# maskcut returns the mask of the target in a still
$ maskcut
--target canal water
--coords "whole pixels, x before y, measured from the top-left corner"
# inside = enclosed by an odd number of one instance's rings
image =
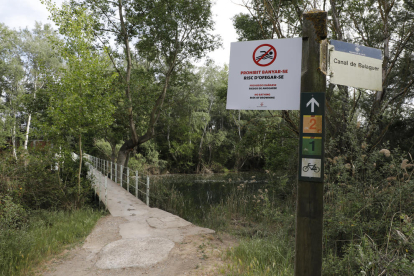
[[[249,196],[257,195],[262,192],[266,191],[270,200],[274,200],[278,197],[283,196],[281,191],[286,188],[288,180],[286,176],[281,173],[277,174],[250,172],[244,172],[240,173],[217,174],[201,175],[173,175],[151,176],[151,192],[153,205],[171,211],[171,208],[175,209],[179,208],[182,210],[174,210],[189,219],[191,217],[203,217],[212,206],[225,203],[229,196],[233,193],[241,194]],[[180,201],[174,203],[173,200]]]

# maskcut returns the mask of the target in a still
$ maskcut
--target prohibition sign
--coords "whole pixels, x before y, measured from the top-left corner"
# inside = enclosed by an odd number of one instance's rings
[[[255,49],[253,53],[253,60],[258,66],[262,66],[263,67],[271,65],[276,59],[277,53],[276,49],[272,45],[268,44],[262,44]],[[257,53],[258,49],[260,51]]]

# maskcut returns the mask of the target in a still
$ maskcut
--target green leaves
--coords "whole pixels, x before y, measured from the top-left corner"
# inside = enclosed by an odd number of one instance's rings
[[[66,5],[59,9],[49,5],[52,19],[59,25],[59,32],[64,35],[63,39],[53,41],[60,54],[65,61],[65,67],[61,70],[59,78],[51,75],[48,88],[50,99],[47,113],[51,120],[52,126],[49,126],[49,132],[61,133],[78,136],[79,134],[106,128],[113,120],[112,115],[115,109],[112,99],[114,95],[110,90],[110,85],[118,75],[111,70],[109,57],[105,53],[96,50],[93,44],[94,40],[92,27],[94,23],[93,18],[87,14],[85,9],[80,7],[73,9]]]
[[[209,0],[166,0],[154,1],[143,0],[132,2],[126,11],[127,17],[132,26],[132,32],[139,40],[136,46],[140,54],[151,60],[161,57],[167,64],[171,64],[175,63],[175,56],[178,55],[177,61],[193,59],[200,59],[207,52],[213,50],[219,46],[217,37],[209,33],[213,28],[214,24],[211,18],[211,4]]]

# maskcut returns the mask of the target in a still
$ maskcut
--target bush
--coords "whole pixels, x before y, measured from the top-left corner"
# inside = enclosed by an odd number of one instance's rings
[[[332,141],[328,148],[330,155],[327,159],[326,170],[324,225],[324,248],[325,252],[324,275],[413,275],[414,267],[414,230],[412,222],[414,214],[414,185],[412,165],[413,160],[409,161],[405,155],[397,150],[389,151],[387,145],[375,150],[365,143],[356,139],[357,135],[350,130],[343,139],[348,142],[346,148],[338,149],[334,147],[338,141]]]
[[[0,183],[2,192],[11,197],[16,204],[19,204],[26,209],[64,209],[66,210],[76,208],[87,202],[92,197],[91,180],[87,178],[87,167],[82,163],[81,185],[80,194],[78,196],[78,178],[79,160],[74,160],[70,152],[62,152],[58,155],[54,154],[52,149],[45,149],[41,151],[35,151],[28,154],[19,156],[17,161],[11,157],[8,153],[2,153],[2,158],[7,161],[0,164],[0,179],[6,179]]]
[[[26,212],[23,207],[19,204],[15,203],[11,197],[7,195],[0,195],[0,231],[4,231],[10,229],[19,229],[24,226],[26,222],[28,217]]]

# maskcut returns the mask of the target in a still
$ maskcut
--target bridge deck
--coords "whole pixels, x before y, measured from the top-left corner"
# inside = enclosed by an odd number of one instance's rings
[[[190,235],[214,233],[214,231],[206,228],[198,227],[183,219],[177,216],[159,209],[149,207],[112,180],[107,179],[107,207],[111,216],[124,218],[125,222],[119,225],[119,234],[121,239],[102,246],[97,247],[88,243],[88,238],[83,249],[90,249],[92,253],[98,254],[98,259],[95,265],[101,269],[115,269],[131,267],[148,267],[167,259],[170,251],[174,248],[175,244],[182,242],[185,236]],[[103,203],[105,201],[105,190],[103,184],[101,190],[97,189],[98,193]],[[98,181],[104,183],[103,176],[97,171],[93,169],[93,173]]]

